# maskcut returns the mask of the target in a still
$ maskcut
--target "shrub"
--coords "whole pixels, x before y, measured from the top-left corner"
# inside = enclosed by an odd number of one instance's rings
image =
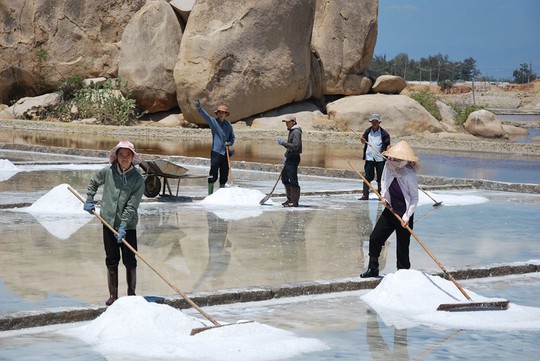
[[[131,125],[137,120],[135,100],[130,98],[132,91],[128,86],[126,82],[122,82],[120,79],[114,80],[109,79],[102,84],[92,84],[91,86],[84,88],[77,92],[73,100],[73,105],[77,111],[77,118],[81,119],[95,117],[101,124],[116,125]]]
[[[452,106],[451,107],[456,113],[455,124],[461,126],[464,124],[470,114],[475,111],[482,109],[486,108],[485,107],[481,105],[466,105],[452,104],[454,103],[448,105]]]
[[[443,120],[439,110],[439,109],[436,103],[437,99],[435,95],[432,94],[427,91],[422,91],[418,92],[414,92],[409,95],[409,97],[415,100],[427,110],[433,117],[439,121]]]
[[[74,76],[67,79],[62,83],[60,84],[59,89],[62,94],[62,101],[68,101],[74,98],[77,92],[84,88],[84,82],[82,77],[78,76]]]
[[[445,94],[449,94],[451,91],[454,85],[452,81],[448,79],[441,81],[438,84],[440,88],[440,90],[444,92]]]
[[[99,123],[110,125],[133,125],[142,114],[138,114],[135,100],[130,98],[132,91],[128,86],[127,82],[123,82],[119,79],[108,79],[102,84],[93,83],[89,86],[85,86],[81,78],[74,77],[69,79],[60,86],[63,96],[63,101],[59,104],[51,108],[47,108],[39,113],[41,119],[52,117],[56,118],[62,121],[70,121],[78,119],[95,118]]]

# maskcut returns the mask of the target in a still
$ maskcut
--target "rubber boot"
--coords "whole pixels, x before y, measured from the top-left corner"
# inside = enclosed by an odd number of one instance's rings
[[[133,269],[126,269],[126,276],[127,288],[127,295],[130,296],[135,296],[136,282],[137,281],[136,274],[136,268],[131,268]]]
[[[109,299],[104,303],[108,306],[112,305],[118,298],[118,267],[116,266],[114,267],[107,267],[107,277],[109,292]]]
[[[363,190],[362,197],[358,199],[360,200],[369,200],[369,187],[364,183],[363,188]]]
[[[291,185],[290,194],[290,201],[286,204],[282,206],[286,207],[298,207],[299,203],[300,191],[300,186],[295,186]]]
[[[291,202],[291,185],[289,184],[285,185],[284,185],[286,192],[286,201],[282,203],[282,206],[284,206]]]
[[[292,186],[291,191],[292,189],[291,200],[293,207],[298,207],[299,205],[300,192],[301,190],[300,186]]]
[[[209,195],[213,194],[214,188],[214,183],[208,183],[208,195]]]
[[[360,275],[361,278],[379,277],[379,268],[378,257],[372,257],[370,256],[369,260],[368,269],[366,272]]]
[[[220,183],[220,188],[226,188],[226,183],[224,184]]]

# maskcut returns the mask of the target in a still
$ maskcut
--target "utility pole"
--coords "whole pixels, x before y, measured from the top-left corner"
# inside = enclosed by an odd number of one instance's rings
[[[475,98],[475,91],[474,78],[471,78],[472,86],[472,91],[473,105],[476,105]]]
[[[530,79],[532,72],[532,63],[530,60],[528,75],[527,73],[528,79],[528,87],[526,88],[530,88]]]

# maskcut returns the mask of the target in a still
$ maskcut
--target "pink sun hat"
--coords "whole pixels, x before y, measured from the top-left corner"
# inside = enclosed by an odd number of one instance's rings
[[[115,147],[111,149],[109,157],[110,163],[113,164],[117,159],[117,153],[119,149],[123,148],[131,150],[133,154],[133,157],[132,164],[136,165],[141,164],[142,160],[138,154],[136,153],[134,145],[130,142],[126,140],[121,140]]]

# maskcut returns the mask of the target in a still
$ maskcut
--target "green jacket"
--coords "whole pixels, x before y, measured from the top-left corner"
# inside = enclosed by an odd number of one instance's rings
[[[98,171],[91,179],[87,189],[87,199],[93,200],[98,188],[102,185],[104,185],[101,203],[100,215],[114,228],[117,229],[121,226],[126,226],[126,229],[135,229],[138,222],[138,209],[144,190],[144,181],[142,175],[134,167],[126,173],[126,179],[124,184],[123,178],[119,172],[116,163]]]

